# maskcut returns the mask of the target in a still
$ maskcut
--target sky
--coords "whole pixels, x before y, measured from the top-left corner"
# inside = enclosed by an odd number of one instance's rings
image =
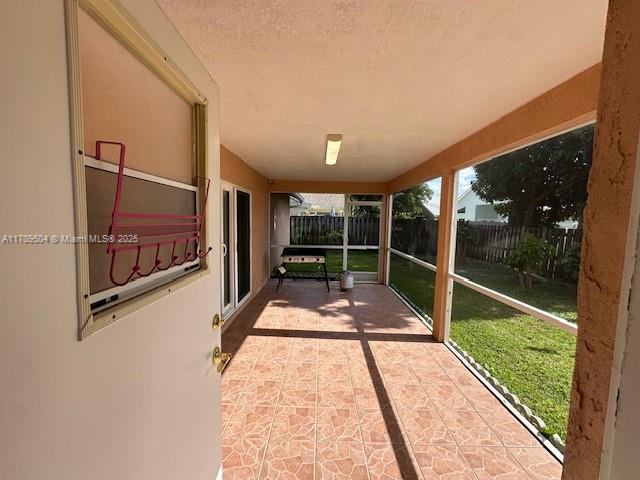
[[[475,172],[473,167],[470,167],[463,169],[459,172],[458,183],[458,195],[467,190],[475,178]],[[426,183],[434,193],[432,198],[427,202],[430,207],[430,210],[439,210],[440,197],[441,191],[441,178],[437,178]]]

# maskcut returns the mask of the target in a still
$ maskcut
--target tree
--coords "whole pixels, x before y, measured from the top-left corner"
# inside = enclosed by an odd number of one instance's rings
[[[397,218],[414,218],[418,216],[424,216],[426,208],[425,203],[433,197],[433,192],[427,184],[423,183],[414,186],[393,195],[393,215]]]
[[[476,179],[472,184],[472,189],[483,200],[492,203],[499,214],[507,218],[510,224],[520,226],[551,226],[563,220],[574,219],[581,223],[583,210],[586,202],[588,173],[591,165],[594,126],[590,125],[552,138],[501,156],[475,167]]]

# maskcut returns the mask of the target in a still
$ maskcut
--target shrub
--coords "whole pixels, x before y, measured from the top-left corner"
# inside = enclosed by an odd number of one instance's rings
[[[523,288],[527,290],[532,289],[532,277],[534,268],[540,263],[548,252],[549,248],[544,240],[537,238],[530,234],[524,233],[520,239],[518,244],[515,249],[507,258],[507,264],[518,271],[520,283]]]
[[[471,242],[472,238],[472,228],[468,220],[457,220],[456,239],[456,250],[458,256],[459,254],[462,258],[466,258],[467,249]]]
[[[341,230],[333,230],[321,236],[320,242],[327,245],[337,245],[343,243],[343,234]]]
[[[581,243],[578,242],[571,245],[560,260],[560,265],[563,273],[566,279],[577,284],[578,279],[581,257]]]

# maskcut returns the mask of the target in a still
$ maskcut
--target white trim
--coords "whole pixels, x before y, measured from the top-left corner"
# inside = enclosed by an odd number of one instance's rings
[[[288,247],[299,248],[318,248],[325,249],[342,250],[344,247],[341,245],[295,245],[287,244],[270,244],[270,248],[284,248]]]
[[[198,187],[147,173],[125,167],[124,170],[124,175],[129,177],[136,178],[181,189],[198,192]],[[85,154],[83,157],[83,162],[85,167],[90,167],[105,171],[111,172],[117,174],[118,172],[118,165],[91,157]]]
[[[447,293],[444,314],[444,328],[443,341],[448,341],[450,337],[450,330],[452,314],[453,300],[453,279],[450,274],[455,272],[455,264],[457,241],[457,217],[458,204],[459,176],[460,170],[453,172],[453,183],[451,187],[451,194],[452,198],[451,209],[449,213],[450,229],[449,246],[448,244],[449,254],[449,262],[447,268],[449,275],[446,276],[446,289]],[[445,179],[444,175],[441,181],[441,186]],[[440,218],[442,218],[442,208],[440,209]],[[441,198],[441,207],[442,207],[442,196]]]
[[[420,266],[428,269],[436,273],[436,266],[425,261],[405,253],[397,250],[393,248],[389,248],[390,252]]]
[[[380,195],[381,199],[374,201],[353,201],[348,198],[352,195],[364,195],[360,194],[347,193],[345,196],[344,219],[343,244],[343,270],[348,270],[348,254],[349,250],[378,250],[378,266],[375,272],[353,272],[355,280],[358,276],[361,283],[379,283],[380,279],[380,246],[383,242],[384,228],[381,228],[384,217],[384,208],[385,194],[374,194]],[[351,206],[370,206],[379,208],[379,226],[378,245],[349,245],[348,225],[351,214]],[[372,277],[375,273],[375,279]]]
[[[297,248],[317,248],[326,249],[341,250],[345,248],[344,246],[340,245],[307,245],[275,244],[271,244],[269,248],[284,248],[288,247]],[[359,246],[348,246],[347,248],[350,250],[378,250],[381,248],[376,245],[361,245]]]
[[[393,200],[394,194],[389,194],[387,197],[387,202],[388,208],[385,215],[386,221],[386,252],[385,258],[384,273],[385,285],[389,286],[390,266],[390,256],[389,252],[393,249],[391,247],[393,219]]]
[[[455,282],[502,303],[531,316],[539,319],[550,325],[557,327],[575,336],[577,335],[577,325],[557,316],[506,295],[478,284],[466,278],[452,272],[449,276]]]
[[[349,217],[350,219],[349,210],[350,205],[349,200],[349,194],[345,193],[344,198],[343,224],[343,243],[342,256],[343,261],[342,270],[347,272],[348,266],[348,235]]]
[[[220,251],[221,265],[221,280],[220,284],[221,304],[221,315],[223,319],[227,318],[235,311],[235,251],[233,247],[235,244],[234,235],[235,231],[234,226],[234,203],[233,186],[225,182],[221,182],[220,189],[220,212],[221,226],[220,231],[221,245],[224,245],[224,211],[222,207],[224,192],[228,192],[229,196],[229,209],[227,218],[229,234],[229,245],[226,245],[226,256]],[[225,261],[225,257],[230,258],[229,265],[229,304],[224,304],[225,287],[224,283]]]
[[[379,206],[383,203],[383,199],[379,201],[348,201],[349,205],[352,206]]]
[[[231,300],[230,304],[222,305],[224,296],[223,285],[220,290],[222,310],[222,318],[226,320],[236,313],[238,309],[252,298],[253,290],[252,282],[253,264],[253,194],[251,190],[239,186],[225,181],[221,181],[220,201],[225,190],[230,193],[230,207],[229,211],[230,219],[230,245],[227,249],[227,254],[232,256],[230,276],[232,289],[230,296]],[[242,299],[239,299],[238,282],[238,256],[237,249],[238,245],[237,224],[237,192],[239,191],[249,195],[249,290]],[[221,284],[224,284],[224,258],[221,254]],[[222,212],[219,220],[222,222]]]
[[[116,286],[90,295],[89,300],[90,304],[103,300],[115,295],[119,295],[118,300],[107,304],[103,307],[98,307],[92,311],[96,313],[106,308],[109,308],[119,303],[140,293],[140,291],[147,291],[149,285],[157,284],[159,285],[166,282],[188,273],[187,269],[200,264],[200,259],[196,260],[172,267],[164,271],[159,271],[147,277],[142,277],[135,280],[122,286]],[[140,287],[147,287],[144,290]]]

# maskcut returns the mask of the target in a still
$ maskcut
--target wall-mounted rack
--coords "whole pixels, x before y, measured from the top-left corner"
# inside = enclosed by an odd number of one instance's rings
[[[114,205],[109,232],[107,254],[111,254],[110,269],[110,280],[114,285],[122,286],[139,278],[148,277],[154,273],[166,270],[206,256],[213,248],[211,246],[203,250],[200,246],[208,196],[210,180],[206,179],[204,202],[200,214],[188,215],[180,215],[164,213],[147,213],[123,211],[121,206],[125,173],[125,155],[126,147],[122,142],[96,141],[96,159],[101,160],[101,145],[116,145],[120,148]],[[135,262],[128,275],[123,279],[116,279],[116,264],[119,252],[135,252]],[[142,250],[155,249],[155,257],[153,263],[147,271],[143,271],[140,263]],[[161,249],[164,245],[171,249],[170,257],[162,260]]]

